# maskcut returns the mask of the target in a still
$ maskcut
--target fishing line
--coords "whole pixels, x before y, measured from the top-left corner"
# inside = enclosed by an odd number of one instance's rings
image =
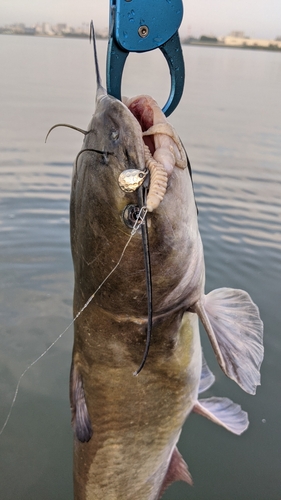
[[[88,306],[95,296],[105,283],[115,271],[119,266],[127,248],[131,241],[133,237],[136,233],[139,227],[143,225],[147,214],[147,211],[145,207],[142,207],[140,211],[136,216],[136,220],[133,227],[129,238],[127,242],[124,247],[120,257],[117,263],[91,296],[84,305],[74,318],[61,334],[53,341],[43,353],[39,356],[29,365],[27,367],[20,376],[18,381],[13,399],[8,414],[4,423],[0,431],[0,436],[1,436],[10,418],[18,393],[21,381],[25,374],[53,347],[62,337],[69,329]]]

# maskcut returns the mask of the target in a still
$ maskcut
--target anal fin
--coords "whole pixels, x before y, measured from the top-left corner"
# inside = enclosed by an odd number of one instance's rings
[[[161,498],[164,492],[173,482],[182,480],[192,486],[193,484],[192,478],[190,474],[186,463],[176,447],[173,451],[169,466],[159,494],[158,500]]]
[[[199,400],[194,406],[193,411],[207,418],[215,423],[224,427],[224,428],[237,435],[241,434],[248,428],[249,422],[247,412],[243,411],[240,405],[233,403],[230,399],[226,398],[211,397],[211,398]]]
[[[199,316],[208,335],[219,364],[226,375],[232,379],[244,390],[250,394],[255,394],[257,385],[260,385],[260,368],[263,358],[263,323],[260,318],[258,308],[251,299],[247,292],[240,290],[225,288],[215,290],[204,296],[194,305],[193,309]]]
[[[86,403],[85,399],[85,395],[81,376],[75,367],[73,362],[71,367],[70,382],[70,397],[72,417],[72,426],[77,438],[81,442],[87,442],[91,439],[93,432],[91,422]]]

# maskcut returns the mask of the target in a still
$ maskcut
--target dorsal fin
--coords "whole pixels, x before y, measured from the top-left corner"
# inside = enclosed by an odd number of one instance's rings
[[[170,462],[165,478],[162,485],[158,499],[159,500],[169,485],[176,481],[184,481],[192,486],[193,484],[192,478],[190,474],[186,463],[176,447],[175,446]]]
[[[108,95],[105,88],[102,85],[102,83],[99,68],[97,53],[96,41],[94,27],[93,21],[91,21],[90,30],[90,42],[92,38],[93,40],[94,59],[95,63],[96,79],[97,89],[97,93],[96,97],[97,101],[103,96],[107,96]]]

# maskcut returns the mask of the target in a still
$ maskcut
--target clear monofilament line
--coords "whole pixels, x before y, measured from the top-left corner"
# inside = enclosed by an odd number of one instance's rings
[[[129,238],[127,242],[124,247],[120,257],[117,263],[106,277],[91,296],[82,308],[77,314],[73,320],[71,324],[75,323],[74,322],[86,308],[90,303],[92,301],[96,294],[101,288],[118,267],[131,240],[136,233],[141,224],[144,222],[147,212],[147,211],[143,206],[137,216],[137,217]]]
[[[138,229],[145,219],[147,212],[146,208],[142,207],[137,217],[129,238],[124,247],[120,257],[117,263],[91,296],[69,324],[61,334],[49,345],[47,349],[30,364],[22,373],[19,378],[14,395],[8,414],[4,423],[0,431],[0,437],[3,432],[10,418],[18,393],[21,381],[25,374],[54,346],[69,329],[74,323],[81,314],[88,306],[95,296],[105,283],[115,271],[119,266],[127,248]]]

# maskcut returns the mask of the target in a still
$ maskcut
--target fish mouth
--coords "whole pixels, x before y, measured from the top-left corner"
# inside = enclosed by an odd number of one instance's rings
[[[137,120],[141,128],[142,132],[147,132],[154,124],[154,112],[153,107],[158,104],[150,97],[145,95],[143,95],[128,99],[125,97],[121,99],[127,107]],[[153,155],[156,149],[153,135],[149,135],[147,136],[143,136],[144,143],[148,146],[151,153]]]
[[[144,144],[155,162],[161,164],[169,179],[173,171],[174,167],[185,168],[185,154],[180,140],[177,134],[173,128],[168,122],[166,117],[157,103],[151,96],[145,95],[141,95],[131,98],[122,97],[122,101],[127,107],[136,119],[141,127]]]
[[[122,97],[122,101],[136,119],[141,129],[144,149],[145,165],[146,169],[150,172],[150,183],[146,206],[148,211],[151,212],[159,207],[165,196],[169,181],[175,167],[182,168],[186,168],[186,158],[184,149],[178,136],[174,129],[167,121],[166,117],[157,103],[151,96],[143,95],[131,98]]]

